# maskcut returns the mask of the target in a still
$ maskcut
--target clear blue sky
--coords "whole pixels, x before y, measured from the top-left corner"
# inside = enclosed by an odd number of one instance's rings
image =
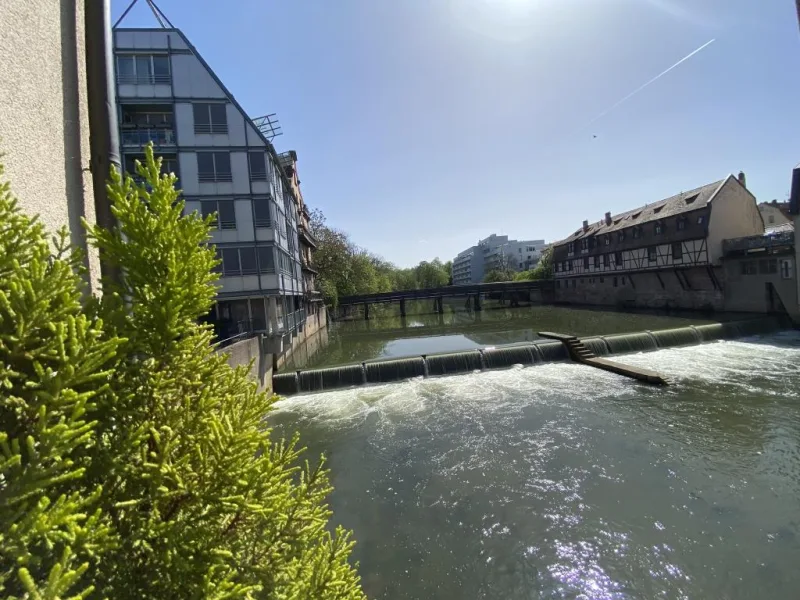
[[[181,28],[251,116],[276,112],[286,134],[274,140],[279,151],[296,149],[306,203],[323,210],[331,224],[347,231],[355,242],[403,267],[438,256],[444,260],[493,232],[515,238],[556,240],[575,230],[584,219],[599,220],[606,211],[619,212],[745,170],[750,188],[760,200],[785,199],[790,185],[790,170],[800,159],[800,38],[793,0],[264,0],[156,0],[176,27]],[[587,128],[594,118],[657,74],[713,38],[714,43]],[[154,26],[153,18],[141,0],[123,26]],[[129,2],[114,0],[114,20]]]

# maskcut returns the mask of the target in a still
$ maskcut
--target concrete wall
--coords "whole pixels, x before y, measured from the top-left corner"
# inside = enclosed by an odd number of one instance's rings
[[[258,336],[237,342],[220,350],[227,355],[229,365],[234,368],[239,366],[250,367],[249,375],[258,385],[259,391],[272,391],[273,356],[264,352],[262,338]]]
[[[729,176],[721,188],[710,202],[711,210],[707,240],[708,244],[709,260],[714,264],[719,264],[722,257],[722,240],[758,235],[764,232],[764,224],[754,196],[733,176]]]
[[[682,269],[680,277],[672,270],[632,273],[613,275],[579,277],[558,280],[554,293],[556,302],[574,304],[646,308],[716,309],[721,311],[724,302],[722,289],[716,289],[707,269],[703,267]],[[714,268],[718,283],[722,281],[722,269]]]
[[[795,323],[800,323],[800,311],[798,304],[797,276],[795,266],[795,257],[790,254],[766,256],[762,259],[752,257],[744,258],[729,258],[725,260],[724,271],[726,293],[724,307],[727,311],[765,313],[778,312],[781,302]],[[765,260],[775,260],[777,265],[777,273],[764,273],[760,263]],[[742,266],[744,262],[754,266],[757,272],[743,273]],[[785,261],[789,261],[789,265],[781,265]],[[768,290],[771,284],[772,291]]]
[[[26,0],[22,2],[7,0],[0,3],[0,54],[3,58],[0,70],[0,150],[8,179],[25,212],[39,215],[42,222],[51,232],[65,225],[71,230],[73,246],[87,249],[80,217],[94,223],[95,215],[91,176],[89,172],[89,133],[86,83],[83,0]],[[99,261],[96,252],[88,252],[91,291],[98,291]]]

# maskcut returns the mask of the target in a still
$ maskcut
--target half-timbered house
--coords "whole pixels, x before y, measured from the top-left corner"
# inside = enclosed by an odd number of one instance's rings
[[[755,197],[746,189],[744,173],[737,177],[732,176],[617,215],[607,214],[598,222],[586,222],[570,236],[554,245],[554,268],[556,301],[584,304],[635,306],[657,308],[723,308],[722,240],[764,233],[764,225]]]

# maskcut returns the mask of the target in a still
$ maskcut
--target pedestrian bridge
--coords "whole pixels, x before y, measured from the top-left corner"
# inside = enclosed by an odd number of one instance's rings
[[[447,298],[465,298],[470,301],[474,310],[481,310],[481,299],[489,296],[508,301],[513,305],[521,300],[537,302],[552,302],[553,280],[538,280],[536,281],[517,281],[444,286],[440,287],[398,291],[361,295],[347,296],[339,298],[339,307],[346,311],[348,307],[363,306],[365,318],[369,319],[369,304],[384,304],[396,302],[400,303],[400,313],[405,317],[405,304],[407,300],[434,300],[434,311],[443,313],[442,299]]]

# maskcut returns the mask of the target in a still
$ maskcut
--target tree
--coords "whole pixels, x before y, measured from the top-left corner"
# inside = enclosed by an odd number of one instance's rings
[[[514,280],[514,275],[513,271],[507,270],[494,269],[489,271],[488,271],[484,277],[483,282],[486,283],[505,282]]]
[[[146,164],[138,169],[146,185],[113,174],[109,189],[118,226],[112,231],[89,227],[90,240],[124,277],[118,282],[105,281],[103,299],[81,302],[78,262],[61,246],[51,257],[42,226],[20,214],[6,190],[0,201],[0,381],[5,393],[0,399],[0,540],[0,588],[6,597],[200,598],[363,598],[357,574],[347,561],[353,544],[344,530],[328,531],[329,510],[324,499],[331,489],[323,465],[301,468],[299,440],[272,441],[263,421],[275,400],[258,391],[243,368],[231,369],[211,345],[212,332],[197,320],[209,310],[215,296],[214,251],[208,246],[210,222],[195,213],[184,216],[173,175],[160,175],[149,147]]]
[[[553,275],[552,247],[547,247],[542,253],[542,255],[537,265],[534,269],[517,273],[513,279],[519,281],[532,280],[551,279]]]

